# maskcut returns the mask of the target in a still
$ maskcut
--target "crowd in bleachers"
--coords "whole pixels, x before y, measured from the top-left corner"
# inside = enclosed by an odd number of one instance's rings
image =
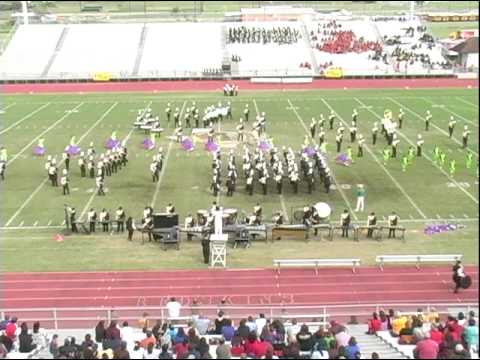
[[[300,31],[294,27],[284,26],[274,27],[270,29],[259,27],[251,27],[241,26],[239,27],[230,27],[228,31],[227,42],[231,44],[238,43],[262,43],[264,44],[275,43],[279,45],[297,43],[301,36]]]
[[[414,358],[419,359],[471,359],[471,352],[478,352],[478,319],[472,310],[467,316],[461,311],[456,317],[449,315],[443,322],[437,311],[433,307],[427,314],[420,309],[414,314],[403,314],[392,309],[373,314],[372,318],[368,321],[368,333],[378,335],[384,338],[395,338],[390,343],[399,347],[412,345]]]
[[[310,34],[311,41],[315,44],[314,47],[318,50],[324,52],[337,54],[350,53],[350,52],[361,53],[369,51],[382,51],[382,45],[377,41],[366,40],[362,37],[358,38],[353,30],[347,30],[342,28],[342,24],[338,23],[334,20],[330,21],[322,24],[318,24],[317,33],[312,30]]]
[[[31,353],[34,348],[47,349],[55,359],[174,359],[248,358],[255,359],[342,359],[379,358],[377,353],[362,354],[361,345],[350,335],[347,327],[333,319],[326,325],[314,327],[298,323],[295,319],[288,321],[266,318],[262,313],[255,318],[251,316],[244,318],[236,325],[229,316],[223,304],[214,320],[204,317],[194,306],[190,310],[190,316],[179,318],[183,306],[173,298],[166,305],[170,318],[175,320],[163,322],[157,319],[154,323],[146,312],[138,321],[138,330],[131,327],[128,322],[119,323],[113,319],[106,327],[102,319],[91,333],[85,335],[83,341],[79,342],[73,337],[68,337],[60,344],[58,335],[54,335],[48,340],[45,332],[37,321],[30,332],[25,322],[17,328],[17,318],[6,318],[0,324],[0,358],[4,358],[13,350],[23,353]],[[397,339],[398,345],[414,345],[413,356],[419,359],[471,359],[471,351],[478,352],[478,319],[472,310],[466,317],[462,312],[455,317],[450,315],[443,321],[433,307],[429,312],[425,313],[420,309],[415,313],[403,314],[392,309],[375,313],[368,322],[368,334],[375,335],[386,333],[389,337]],[[185,326],[179,323],[188,320]]]

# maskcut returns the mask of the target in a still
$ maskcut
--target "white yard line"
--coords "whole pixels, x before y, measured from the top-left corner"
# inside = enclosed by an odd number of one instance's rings
[[[387,168],[381,163],[366,143],[364,146],[367,151],[372,157],[379,166],[387,175],[410,203],[415,209],[420,216],[424,218],[428,218],[427,217],[417,204],[412,199],[401,185],[393,176]],[[348,128],[348,124],[323,98],[322,101],[330,110],[334,112],[344,125],[344,126]]]
[[[8,227],[11,223],[23,210],[30,202],[34,197],[43,187],[48,181],[48,178],[45,178],[39,185],[30,195],[19,208],[6,223],[5,226]],[[85,138],[111,111],[119,103],[115,101],[105,112],[79,139],[77,143],[81,143]],[[60,160],[59,167],[63,162],[65,160]],[[67,117],[69,113],[68,112]]]
[[[70,112],[66,113],[51,125],[39,135],[33,139],[33,140],[24,147],[13,157],[7,162],[7,166],[8,166],[15,161],[15,160],[35,143],[50,131],[57,125],[67,118],[69,115],[73,113],[74,112]],[[82,101],[81,103],[77,105],[74,109],[75,110],[76,110],[84,104]]]
[[[164,173],[166,172],[167,166],[171,151],[173,142],[171,141],[170,141],[167,152],[165,157],[165,161],[158,180],[151,204],[151,207],[154,208],[158,195],[160,188],[161,183],[163,179]],[[182,115],[186,105],[187,101],[184,101],[179,117],[182,118]]]
[[[470,124],[473,126],[478,128],[478,124],[466,118],[461,115],[450,110],[446,107],[440,107],[440,109],[453,115],[460,119],[461,119]],[[428,99],[428,98],[423,97],[419,98],[422,99],[432,105],[439,105],[433,101]]]
[[[6,128],[1,130],[0,133],[1,136],[3,134],[15,127],[22,123],[24,121],[28,119],[51,104],[50,102],[49,102],[45,104],[36,109],[23,117],[17,121]],[[8,108],[8,107],[4,109],[4,110]]]
[[[477,104],[473,103],[470,102],[465,100],[460,97],[456,97],[456,99],[462,102],[463,102],[463,103],[478,109],[480,107]]]
[[[16,103],[14,102],[0,109],[0,111],[4,111],[16,105]]]
[[[331,173],[332,179],[336,187],[339,191],[343,199],[354,219],[358,221],[356,214],[353,210],[348,199],[336,180],[335,176],[334,175],[332,171]],[[290,100],[291,99],[287,99],[288,102],[293,111],[300,122],[306,133],[310,138],[311,136],[310,132],[303,120]]]
[[[471,199],[474,203],[479,204],[479,202],[471,193],[467,192],[464,188],[460,186],[456,180],[454,178],[450,177],[448,173],[436,164],[433,161],[425,152],[422,156],[431,162],[434,167],[435,167],[443,174],[452,182],[456,185],[456,187]],[[402,133],[402,132],[398,131],[396,132],[403,138],[412,146],[416,148],[416,144],[415,144],[406,136]],[[366,110],[370,112],[370,113],[374,115],[377,119],[381,120],[382,119],[378,114],[373,111],[369,109]],[[365,104],[356,98],[354,98],[360,105],[365,106]]]
[[[405,109],[409,112],[414,115],[421,120],[424,120],[424,118],[416,112],[412,110],[408,107],[392,98],[388,98],[390,101]],[[432,127],[436,128],[437,130],[441,132],[448,137],[449,136],[448,132],[442,129],[433,123],[431,123]],[[457,144],[462,145],[462,144],[463,143],[453,136],[452,138]],[[471,151],[477,155],[479,154],[476,151],[472,150]]]

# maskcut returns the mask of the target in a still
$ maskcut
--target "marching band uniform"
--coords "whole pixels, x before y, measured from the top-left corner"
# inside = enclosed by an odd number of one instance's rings
[[[240,119],[240,122],[236,129],[238,134],[237,139],[238,142],[243,142],[244,140],[244,126],[243,121],[244,120]]]
[[[356,109],[354,109],[352,115],[352,123],[354,127],[357,127],[358,113]]]
[[[358,143],[358,150],[357,157],[363,157],[363,147],[365,140],[363,137],[364,136],[360,134],[359,136]]]
[[[195,224],[193,216],[191,214],[187,214],[189,215],[185,218],[185,229],[189,229],[193,228]],[[190,241],[192,240],[194,234],[187,232],[187,240]]]
[[[338,133],[336,136],[337,152],[338,154],[341,150],[341,146],[343,137],[342,133]]]
[[[175,109],[174,118],[174,127],[177,128],[179,123],[180,113],[178,108]]]
[[[66,169],[63,172],[63,174],[60,180],[61,186],[62,184],[63,191],[63,195],[65,195],[70,194],[69,187],[68,173]]]
[[[449,120],[448,126],[449,138],[452,138],[454,130],[454,129],[456,122],[453,117],[454,116],[450,117],[450,122]]]
[[[249,195],[253,195],[253,176],[249,175],[246,180],[246,190],[248,191]]]
[[[430,120],[432,119],[432,116],[430,112],[431,111],[427,111],[425,119],[425,131],[428,131],[429,129]]]
[[[117,232],[124,232],[124,224],[126,215],[122,207],[119,207],[116,211],[117,230]]]
[[[352,127],[350,129],[350,135],[351,143],[355,142],[356,138],[357,130],[357,128],[354,122],[352,122]]]
[[[377,219],[374,212],[372,212],[367,218],[367,228],[368,226],[367,234],[367,238],[372,238],[373,234],[373,227],[376,226],[377,220]]]
[[[398,140],[395,136],[395,138],[392,142],[392,158],[396,158],[397,156],[397,148],[400,141],[401,140]]]
[[[166,115],[167,119],[167,125],[169,124],[171,116],[171,111],[170,102],[169,104],[168,102],[167,107],[165,110]]]
[[[317,125],[315,120],[313,117],[310,125],[310,133],[313,140],[315,138],[316,128]]]
[[[421,135],[419,134],[418,133],[417,140],[417,157],[421,157],[422,155],[422,149],[424,142]]]
[[[70,207],[72,208],[68,208],[68,212],[70,216],[70,219],[71,229],[73,233],[78,233],[78,231],[76,223],[76,211],[74,207]]]
[[[399,129],[402,129],[403,122],[403,118],[404,114],[403,109],[400,109],[400,111],[398,117]]]
[[[278,172],[276,176],[275,174],[275,180],[277,188],[277,192],[278,194],[282,194],[282,186],[283,184],[282,179],[282,175],[279,173]]]
[[[470,134],[470,132],[467,125],[466,126],[465,124],[464,129],[462,136],[462,147],[463,149],[467,148],[468,142],[468,138]]]
[[[49,177],[51,181],[52,185],[52,186],[57,187],[58,185],[58,179],[57,170],[56,166],[52,163],[49,168],[48,171]]]
[[[132,217],[129,217],[126,222],[126,227],[128,234],[127,240],[132,241],[133,237],[134,230],[136,229],[135,224]]]
[[[378,127],[377,122],[374,122],[374,125],[372,129],[372,145],[375,145],[377,140]]]
[[[262,186],[263,190],[263,194],[266,195],[267,195],[267,178],[264,174],[262,177],[260,177],[259,181]]]
[[[101,196],[105,196],[104,187],[104,182],[102,176],[97,176],[96,181],[97,191],[97,195]]]
[[[78,164],[80,168],[81,175],[82,179],[84,177],[86,177],[86,170],[85,163],[85,159],[82,153],[78,161]]]
[[[391,237],[395,238],[395,228],[397,227],[398,223],[398,217],[395,212],[392,212],[392,214],[388,216],[388,221],[389,231],[388,238],[392,238]]]
[[[89,212],[87,214],[87,220],[89,223],[89,229],[90,233],[94,233],[96,229],[96,224],[97,214],[93,208],[91,208]]]
[[[329,124],[330,130],[333,130],[333,126],[335,118],[335,116],[333,112],[334,111],[332,111],[329,116]]]
[[[154,182],[159,182],[158,165],[156,161],[153,161],[150,165],[150,170],[152,174],[152,181]]]
[[[108,232],[109,230],[109,215],[105,208],[100,212],[99,216],[99,220],[102,224],[102,228],[103,232]]]
[[[166,213],[169,214],[175,214],[175,208],[170,202],[166,207]]]
[[[348,239],[348,232],[350,224],[350,215],[348,211],[349,210],[344,210],[344,211],[341,215],[341,221],[342,233],[342,237],[347,237]]]
[[[249,120],[249,111],[248,104],[245,105],[244,114],[245,122],[248,122]]]

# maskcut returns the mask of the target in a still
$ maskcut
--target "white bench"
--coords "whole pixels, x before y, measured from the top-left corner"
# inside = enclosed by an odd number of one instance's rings
[[[280,266],[291,266],[300,267],[315,266],[315,272],[318,276],[318,268],[322,266],[352,266],[352,272],[356,273],[356,267],[360,266],[361,259],[351,259],[346,259],[273,259],[273,265],[277,267],[277,272],[280,273]]]
[[[385,263],[405,263],[412,262],[416,263],[416,268],[419,269],[420,267],[420,263],[437,262],[447,262],[451,263],[455,261],[463,259],[463,255],[457,254],[449,254],[445,255],[382,255],[376,256],[375,260],[378,265],[383,272],[383,267]]]

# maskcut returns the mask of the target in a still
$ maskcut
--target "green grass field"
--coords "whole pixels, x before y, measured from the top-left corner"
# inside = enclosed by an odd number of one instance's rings
[[[375,211],[381,219],[395,209],[408,230],[406,243],[386,239],[381,243],[363,240],[358,243],[340,240],[303,243],[283,240],[274,244],[255,243],[251,249],[229,250],[229,265],[233,267],[270,266],[273,257],[332,257],[359,256],[367,263],[372,263],[375,253],[439,253],[462,252],[469,263],[478,263],[478,183],[476,162],[472,169],[465,168],[465,151],[460,148],[461,131],[465,123],[472,132],[468,146],[478,155],[478,89],[440,90],[344,90],[244,92],[232,99],[234,121],[223,121],[222,131],[234,131],[244,106],[248,103],[253,117],[257,111],[266,111],[268,119],[267,130],[278,148],[285,144],[299,150],[312,117],[323,113],[326,117],[332,108],[338,115],[335,127],[343,120],[349,124],[353,107],[359,110],[359,130],[367,139],[364,157],[357,159],[350,168],[335,164],[334,132],[327,132],[328,156],[337,186],[327,195],[319,185],[312,195],[308,195],[305,183],[301,185],[299,194],[295,195],[286,181],[283,197],[277,195],[271,182],[268,196],[261,195],[258,184],[252,197],[245,194],[242,171],[234,198],[227,198],[223,191],[219,200],[224,207],[238,209],[250,213],[256,202],[261,202],[268,219],[275,210],[286,209],[290,218],[292,209],[321,201],[329,203],[333,209],[332,220],[337,222],[343,209],[355,207],[355,186],[360,183],[365,184],[367,191],[365,214],[354,213],[355,221],[364,222],[369,211]],[[143,208],[155,198],[154,209],[161,210],[170,202],[174,203],[182,220],[187,213],[209,208],[214,198],[209,190],[211,178],[211,156],[203,150],[203,144],[197,142],[195,151],[188,153],[166,138],[173,130],[171,124],[159,141],[167,154],[160,183],[152,183],[149,168],[152,154],[140,148],[145,135],[141,132],[133,132],[129,142],[129,165],[117,175],[106,178],[107,197],[97,197],[93,192],[94,180],[81,178],[76,160],[72,160],[70,178],[71,196],[62,196],[60,188],[52,188],[46,180],[43,158],[35,158],[31,153],[39,138],[44,138],[47,153],[59,156],[74,135],[83,149],[93,141],[98,152],[114,130],[121,139],[130,132],[137,110],[149,104],[163,121],[167,101],[181,109],[195,101],[202,114],[204,106],[227,100],[219,93],[166,93],[156,94],[110,93],[99,94],[4,95],[2,106],[5,110],[0,131],[0,143],[8,149],[10,163],[7,169],[6,180],[0,184],[1,195],[0,241],[3,257],[0,262],[0,271],[42,271],[200,268],[200,244],[183,243],[180,251],[169,250],[166,254],[154,245],[140,246],[138,238],[133,244],[116,235],[89,237],[84,235],[70,236],[62,243],[54,242],[53,236],[63,224],[63,203],[76,206],[78,216],[91,206],[99,210],[104,207],[112,211],[121,205],[136,219],[141,218]],[[399,158],[384,166],[381,155],[384,139],[372,147],[370,132],[374,121],[378,121],[385,109],[391,109],[396,115],[401,106],[405,111],[404,127],[399,133]],[[414,141],[419,132],[425,137],[425,157],[414,160],[414,164],[404,173],[400,167],[400,157]],[[423,235],[424,222],[431,223],[433,219],[464,223],[466,227],[455,232],[430,236]],[[446,167],[442,169],[432,163],[434,144],[447,153],[447,159],[457,160],[457,173],[451,178]],[[446,134],[450,114],[457,119],[454,139],[450,140]],[[433,113],[433,120],[429,132],[424,131],[423,115],[427,109]],[[237,146],[237,167],[241,161],[241,147]],[[344,149],[350,142],[347,135],[344,141]],[[78,112],[68,112],[77,107]]]

